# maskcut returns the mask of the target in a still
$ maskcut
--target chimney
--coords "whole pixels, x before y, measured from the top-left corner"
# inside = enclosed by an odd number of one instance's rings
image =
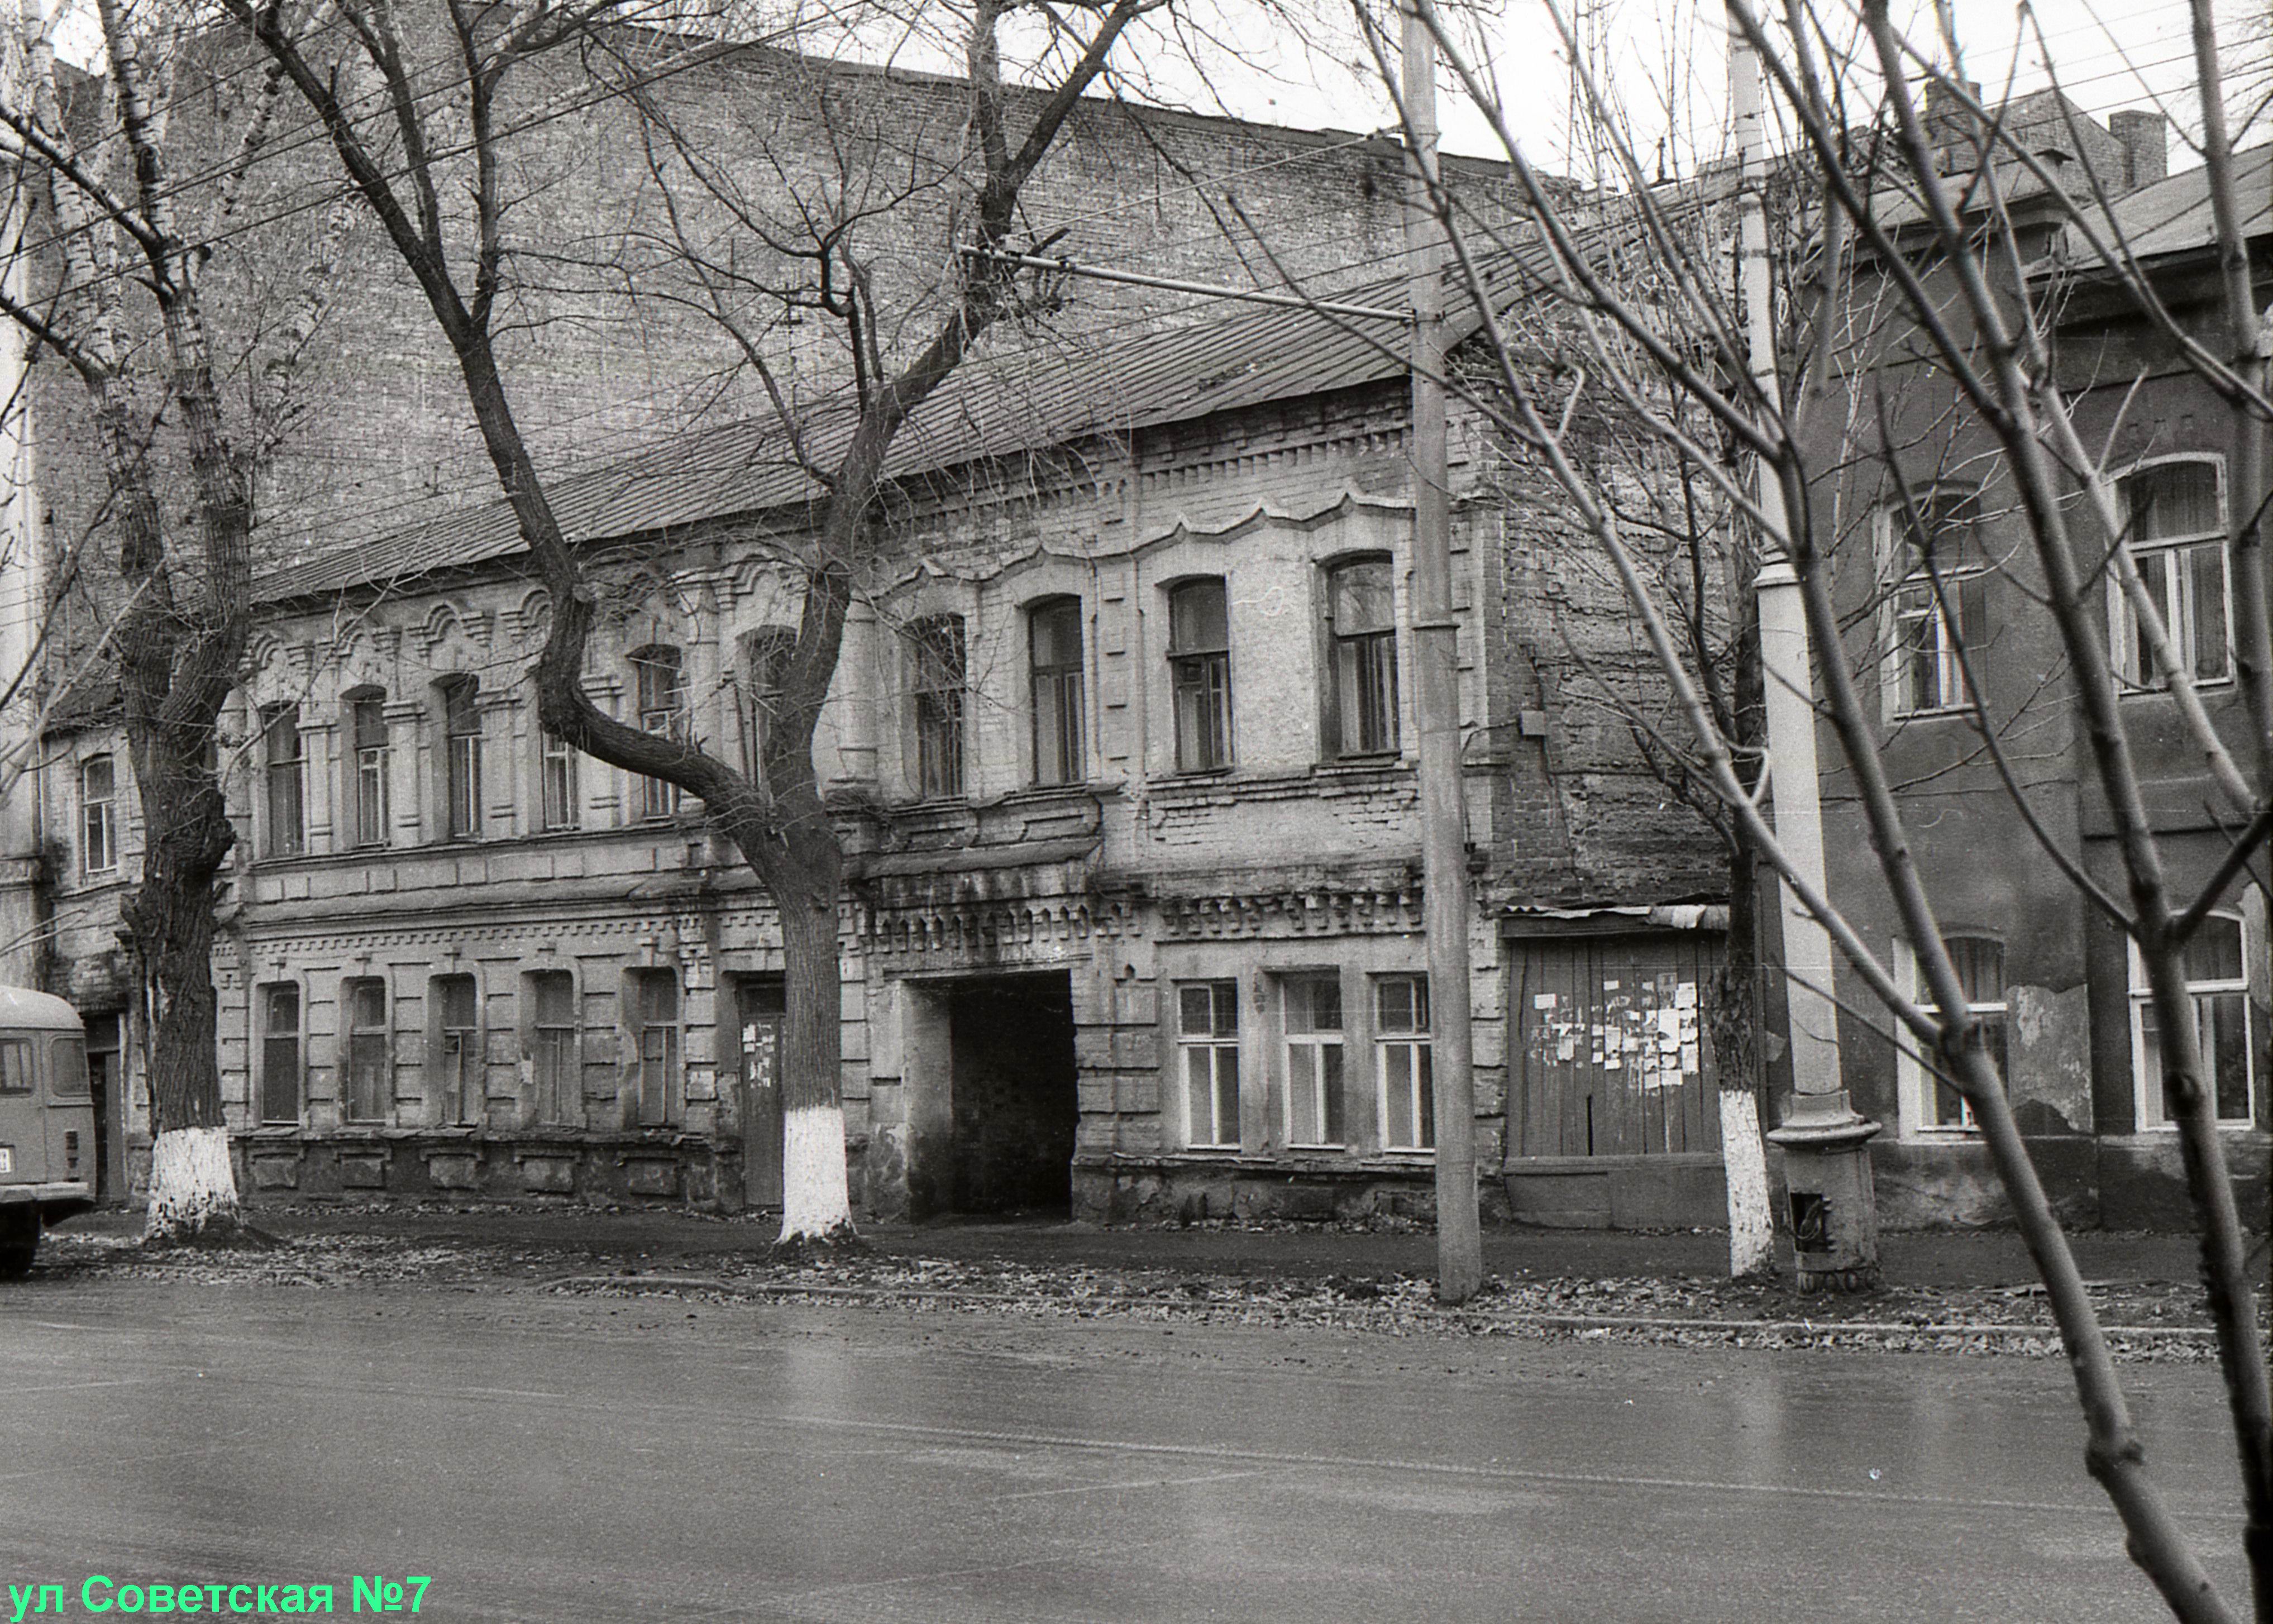
[[[2124,149],[2123,178],[2126,191],[2157,183],[2167,176],[2168,121],[2164,114],[2149,110],[2121,110],[2109,115],[2108,128]]]
[[[1972,107],[1980,105],[1980,86],[1968,80],[1957,86],[1937,78],[1926,81],[1924,116],[1924,132],[1932,148],[1939,171],[1945,174],[1969,171],[1979,164],[1978,146],[1982,130]]]

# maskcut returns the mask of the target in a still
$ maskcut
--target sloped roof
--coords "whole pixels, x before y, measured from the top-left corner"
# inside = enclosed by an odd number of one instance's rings
[[[887,478],[903,478],[997,457],[1374,382],[1406,371],[1403,323],[1244,303],[1220,318],[1099,344],[1074,333],[1054,344],[983,348],[945,381],[902,428],[889,454]],[[796,459],[778,422],[769,415],[688,432],[609,465],[548,481],[547,495],[570,543],[589,543],[793,506],[816,499],[821,486]],[[258,582],[257,597],[274,603],[519,554],[524,546],[511,511],[499,498],[354,547],[275,569]],[[816,400],[799,421],[807,456],[825,468],[843,451],[853,418],[842,395]],[[1409,303],[1400,282],[1382,282],[1324,296],[1341,302],[1401,311]],[[1457,344],[1480,325],[1452,299],[1446,339]]]
[[[2205,247],[2214,241],[2215,230],[2207,167],[2197,167],[2139,190],[2114,202],[2111,213],[2134,255],[2142,260]],[[2273,147],[2260,146],[2234,155],[2234,178],[2245,238],[2273,232]]]

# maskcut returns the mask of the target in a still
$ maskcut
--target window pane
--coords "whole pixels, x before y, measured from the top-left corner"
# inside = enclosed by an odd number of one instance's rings
[[[1212,1007],[1212,986],[1209,984],[1188,984],[1179,989],[1179,1030],[1185,1035],[1212,1035],[1213,1031]]]
[[[1394,625],[1391,564],[1384,559],[1346,565],[1333,571],[1330,579],[1329,603],[1335,633],[1339,636],[1390,631]]]
[[[1338,977],[1304,977],[1286,982],[1287,1028],[1289,1032],[1339,1032],[1342,1027],[1340,985]]]
[[[2188,984],[2213,981],[2240,981],[2244,977],[2242,921],[2230,916],[2212,915],[2205,918],[2186,947],[2184,956],[2184,974]]]
[[[1415,1114],[1419,1131],[1417,1142],[1421,1148],[1434,1148],[1432,1046],[1424,1043],[1412,1045],[1416,1086]]]
[[[85,1100],[90,1097],[85,1038],[77,1033],[56,1037],[49,1044],[52,1070],[52,1096],[58,1099]]]
[[[1992,939],[1977,938],[1948,938],[1946,943],[1958,979],[1969,1004],[2000,1003],[2005,1000],[2001,944]]]
[[[2224,549],[2222,542],[2183,550],[2184,565],[2189,572],[2189,631],[2192,650],[2192,675],[2198,680],[2221,680],[2227,673]]]
[[[1170,595],[1170,652],[1179,654],[1219,651],[1228,648],[1227,619],[1225,584],[1219,578],[1187,582],[1173,590]]]
[[[1344,1142],[1343,1066],[1343,1051],[1339,1044],[1321,1045],[1318,1051],[1321,1068],[1324,1120],[1319,1136],[1321,1142],[1337,1144]]]
[[[1382,1057],[1384,1081],[1384,1143],[1391,1148],[1410,1148],[1416,1144],[1411,1066],[1411,1044],[1388,1044],[1382,1047]]]
[[[1235,1048],[1219,1044],[1211,1051],[1215,1062],[1216,1141],[1220,1143],[1236,1143],[1239,1139],[1239,1052]]]
[[[1079,600],[1065,599],[1036,607],[1030,615],[1030,647],[1031,662],[1037,670],[1058,670],[1078,665],[1082,658]]]
[[[1291,1042],[1287,1046],[1287,1081],[1290,1141],[1296,1144],[1315,1143],[1319,1140],[1321,1129],[1318,1108],[1318,1045]]]
[[[2209,462],[2179,462],[2157,465],[2121,481],[2134,543],[2217,533],[2221,528],[2218,507],[2218,469]]]
[[[2251,1116],[2247,1015],[2245,994],[2239,992],[2196,997],[2201,1019],[2202,1062],[2212,1090],[2216,1118],[2222,1121],[2247,1120]]]
[[[1189,1135],[1194,1143],[1211,1144],[1215,1142],[1212,1120],[1212,1051],[1204,1046],[1194,1046],[1185,1050]]]

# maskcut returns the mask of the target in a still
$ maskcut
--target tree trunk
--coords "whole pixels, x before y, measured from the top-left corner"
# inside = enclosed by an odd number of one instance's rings
[[[1759,1106],[1760,1024],[1759,878],[1756,854],[1739,833],[1730,843],[1729,864],[1729,916],[1723,966],[1712,1014],[1729,1226],[1730,1276],[1738,1279],[1767,1276],[1774,1269],[1774,1232]],[[1733,730],[1739,746],[1758,748],[1764,729],[1764,692],[1755,596],[1749,580],[1737,583],[1741,630],[1734,649]],[[1757,766],[1746,775],[1757,789]]]
[[[153,760],[138,770],[148,840],[143,881],[125,911],[151,1009],[150,1061],[154,1148],[145,1239],[176,1242],[235,1228],[239,1204],[229,1155],[217,1060],[216,999],[210,970],[214,881],[234,839],[218,783],[200,765],[186,770]]]
[[[784,1134],[784,1208],[780,1242],[841,1240],[852,1230],[840,1085],[842,994],[836,906],[842,861],[833,831],[824,827],[821,837],[793,842],[787,864],[768,860],[756,864],[778,910],[784,952],[785,1000],[781,1077]]]

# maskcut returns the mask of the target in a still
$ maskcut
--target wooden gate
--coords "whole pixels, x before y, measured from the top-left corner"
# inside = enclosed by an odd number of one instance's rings
[[[1661,931],[1518,939],[1511,943],[1515,1042],[1509,1131],[1510,1156],[1527,1157],[1620,1156],[1719,1152],[1718,1109],[1705,1003],[1722,953],[1718,932]]]

